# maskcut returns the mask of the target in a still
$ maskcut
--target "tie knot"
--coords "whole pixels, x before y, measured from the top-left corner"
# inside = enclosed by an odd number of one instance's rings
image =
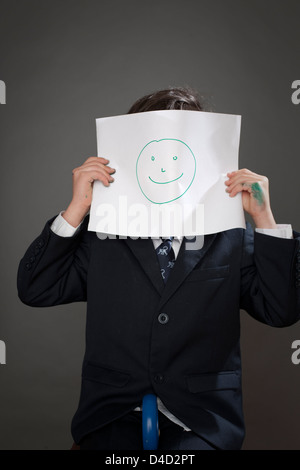
[[[162,242],[158,248],[157,250],[157,254],[163,256],[169,255],[172,249],[172,242],[171,238],[162,238]]]
[[[174,238],[175,237],[170,237],[172,236],[168,237],[161,238],[162,242],[171,242],[172,244],[172,242]]]

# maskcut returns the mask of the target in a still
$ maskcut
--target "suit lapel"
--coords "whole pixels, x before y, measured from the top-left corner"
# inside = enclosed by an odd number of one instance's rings
[[[165,286],[161,274],[159,264],[156,253],[153,246],[153,241],[150,239],[141,239],[135,240],[128,238],[124,240],[136,258],[152,283],[161,296]]]

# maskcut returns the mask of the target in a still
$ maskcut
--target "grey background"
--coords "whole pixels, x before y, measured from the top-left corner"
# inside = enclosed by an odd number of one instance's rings
[[[210,100],[216,112],[243,115],[239,165],[269,177],[272,208],[278,223],[290,223],[300,231],[299,200],[299,139],[300,107],[291,103],[291,83],[299,78],[300,18],[300,0],[159,0],[144,1],[88,0],[0,0],[0,77],[7,85],[7,104],[0,106],[1,203],[1,296],[0,339],[7,343],[7,365],[0,365],[0,449],[67,449],[71,446],[70,422],[78,402],[81,364],[84,350],[85,307],[83,303],[44,309],[26,307],[17,299],[16,274],[19,261],[31,241],[39,234],[47,220],[66,207],[71,197],[71,170],[96,152],[95,118],[126,113],[132,102],[146,93],[172,85],[190,85]],[[279,330],[259,324],[243,312],[241,333],[243,362],[244,406],[247,433],[243,449],[300,449],[299,432],[300,367],[291,363],[291,342],[300,338],[300,324]]]

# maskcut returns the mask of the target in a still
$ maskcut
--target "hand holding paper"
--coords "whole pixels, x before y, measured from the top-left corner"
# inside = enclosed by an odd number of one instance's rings
[[[92,200],[93,186],[95,180],[101,181],[103,185],[106,187],[115,180],[111,175],[115,173],[114,169],[108,166],[109,161],[107,159],[96,157],[89,157],[80,167],[73,169],[73,195],[71,203],[63,215],[69,224],[75,227],[79,225],[90,209]]]
[[[229,180],[224,183],[227,185],[227,191],[232,198],[242,191],[242,197],[243,207],[246,212],[251,215],[257,228],[276,228],[277,226],[271,210],[269,192],[269,182],[267,177],[254,173],[246,169],[235,171],[228,173]]]

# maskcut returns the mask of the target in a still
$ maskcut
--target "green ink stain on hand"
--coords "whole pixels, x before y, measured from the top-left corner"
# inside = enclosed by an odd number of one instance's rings
[[[260,206],[264,204],[264,197],[263,192],[259,184],[260,183],[253,183],[251,186],[251,188],[253,196],[257,202]]]

